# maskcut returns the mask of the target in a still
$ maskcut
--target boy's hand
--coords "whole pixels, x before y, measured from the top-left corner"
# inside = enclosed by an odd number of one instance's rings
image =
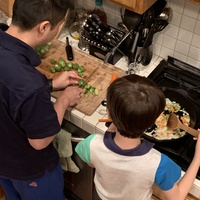
[[[116,132],[117,131],[116,127],[112,122],[111,125],[108,127],[107,131],[112,132]]]
[[[195,149],[195,153],[194,157],[197,159],[199,159],[199,165],[200,163],[200,129],[198,129],[199,134],[198,137],[199,138],[194,138],[194,140],[198,140],[197,141]]]

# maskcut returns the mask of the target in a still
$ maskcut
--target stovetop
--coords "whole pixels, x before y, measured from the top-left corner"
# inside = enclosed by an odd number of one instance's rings
[[[176,91],[182,95],[187,99],[187,104],[193,104],[197,114],[196,122],[194,126],[195,129],[200,128],[200,69],[194,67],[181,61],[169,56],[167,60],[162,60],[160,63],[148,77],[154,81],[159,87],[164,88],[170,88]],[[193,157],[196,141],[193,140],[193,136],[187,134],[187,135],[177,140],[171,141],[161,141],[155,142],[155,149],[156,149],[170,157],[173,160],[181,167],[184,172],[189,166]],[[200,180],[200,169],[196,178]]]

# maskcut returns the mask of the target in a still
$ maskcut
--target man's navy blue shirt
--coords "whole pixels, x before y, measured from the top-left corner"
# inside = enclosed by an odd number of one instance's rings
[[[0,176],[3,177],[22,180],[26,180],[38,177],[51,170],[55,167],[59,159],[58,153],[51,143],[47,148],[40,150],[36,150],[29,144],[28,139],[39,139],[51,136],[59,132],[61,128],[55,111],[50,99],[51,98],[50,91],[47,79],[44,75],[39,72],[36,68],[41,62],[39,57],[32,47],[29,46],[20,40],[4,32],[8,27],[4,24],[0,24]]]

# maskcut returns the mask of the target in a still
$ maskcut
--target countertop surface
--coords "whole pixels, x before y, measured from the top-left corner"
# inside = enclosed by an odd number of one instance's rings
[[[97,133],[104,134],[107,128],[104,123],[100,122],[98,122],[98,119],[107,118],[106,108],[104,106],[100,105],[94,113],[90,116],[88,116],[82,113],[74,108],[71,107],[66,110],[64,118],[79,127],[91,134],[93,133]],[[135,72],[136,74],[147,77],[156,67],[160,62],[163,58],[153,55],[152,59],[149,65],[146,66],[138,65]],[[198,199],[200,198],[200,181],[196,178],[193,186],[190,191],[190,194],[196,197],[197,198],[191,198],[193,197],[189,195],[186,199],[188,200],[195,199],[193,200]],[[78,40],[74,40],[68,33],[67,29],[63,29],[63,30],[58,39],[64,42],[67,35],[69,38],[69,43],[71,44],[72,48],[77,48]],[[126,73],[125,73],[128,69],[127,61],[125,57],[122,57],[115,65],[115,66],[123,70],[124,70],[124,75],[126,75]],[[51,97],[52,102],[55,102],[56,98]],[[152,197],[152,199],[160,199],[156,197],[154,197],[156,198]],[[182,172],[182,175],[184,175],[184,172]],[[88,53],[87,50],[86,53]]]
[[[199,200],[199,198],[197,198],[189,194],[185,199],[186,200]],[[162,199],[154,195],[153,195],[151,199],[152,200],[162,200]]]

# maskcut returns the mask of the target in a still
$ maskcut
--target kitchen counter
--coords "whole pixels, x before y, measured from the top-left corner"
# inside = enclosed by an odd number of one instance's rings
[[[185,200],[199,200],[199,198],[194,197],[194,196],[189,194],[186,198]],[[160,198],[155,195],[153,195],[151,199],[152,200],[162,200],[162,198]]]
[[[94,113],[90,116],[88,116],[71,107],[66,110],[64,118],[77,126],[81,128],[89,133],[97,133],[104,134],[107,128],[104,123],[100,123],[99,124],[98,119],[103,118],[107,118],[106,109],[101,104]],[[147,66],[139,66],[136,73],[139,75],[145,76],[146,77],[152,72],[162,59],[163,58],[154,55],[152,59],[150,64]],[[199,200],[200,198],[200,181],[196,179],[190,191],[190,193],[186,198],[186,200]],[[71,44],[73,48],[77,48],[78,41],[70,37],[66,28],[64,28],[61,34],[58,39],[64,42],[65,42],[65,37],[68,36],[69,38],[70,44]],[[127,68],[127,63],[125,58],[120,59],[115,65],[117,67],[125,71],[129,68]],[[154,189],[153,197],[152,195],[152,200],[160,200],[164,199],[162,198],[158,188],[154,186],[153,191]],[[53,103],[54,101],[55,103],[56,99],[52,97],[51,99]],[[5,198],[6,197],[2,197],[0,200],[4,200]],[[11,19],[9,17],[9,22],[6,22],[9,24]],[[184,175],[184,172],[182,172],[182,175]]]
[[[94,113],[90,116],[88,116],[71,107],[66,110],[64,118],[77,126],[81,128],[89,133],[97,133],[104,134],[107,128],[104,123],[100,122],[98,122],[98,119],[105,118],[107,118],[106,108],[104,106],[100,105]],[[155,68],[159,63],[162,59],[163,58],[154,55],[152,59],[150,65],[146,66],[139,65],[137,69],[136,70],[136,74],[147,77]],[[190,191],[190,195],[185,199],[189,200],[193,200],[198,199],[200,198],[200,181],[196,178],[195,181]],[[65,37],[67,36],[69,37],[69,41],[73,48],[77,48],[78,41],[73,39],[68,34],[68,32],[65,28],[58,39],[64,42],[65,42]],[[126,58],[122,57],[115,65],[115,66],[125,71],[129,68],[127,68],[127,63]],[[158,190],[155,190],[155,195],[151,198],[156,200],[161,199]],[[55,102],[56,98],[51,97],[52,102]],[[184,172],[182,172],[182,175],[184,175]]]

